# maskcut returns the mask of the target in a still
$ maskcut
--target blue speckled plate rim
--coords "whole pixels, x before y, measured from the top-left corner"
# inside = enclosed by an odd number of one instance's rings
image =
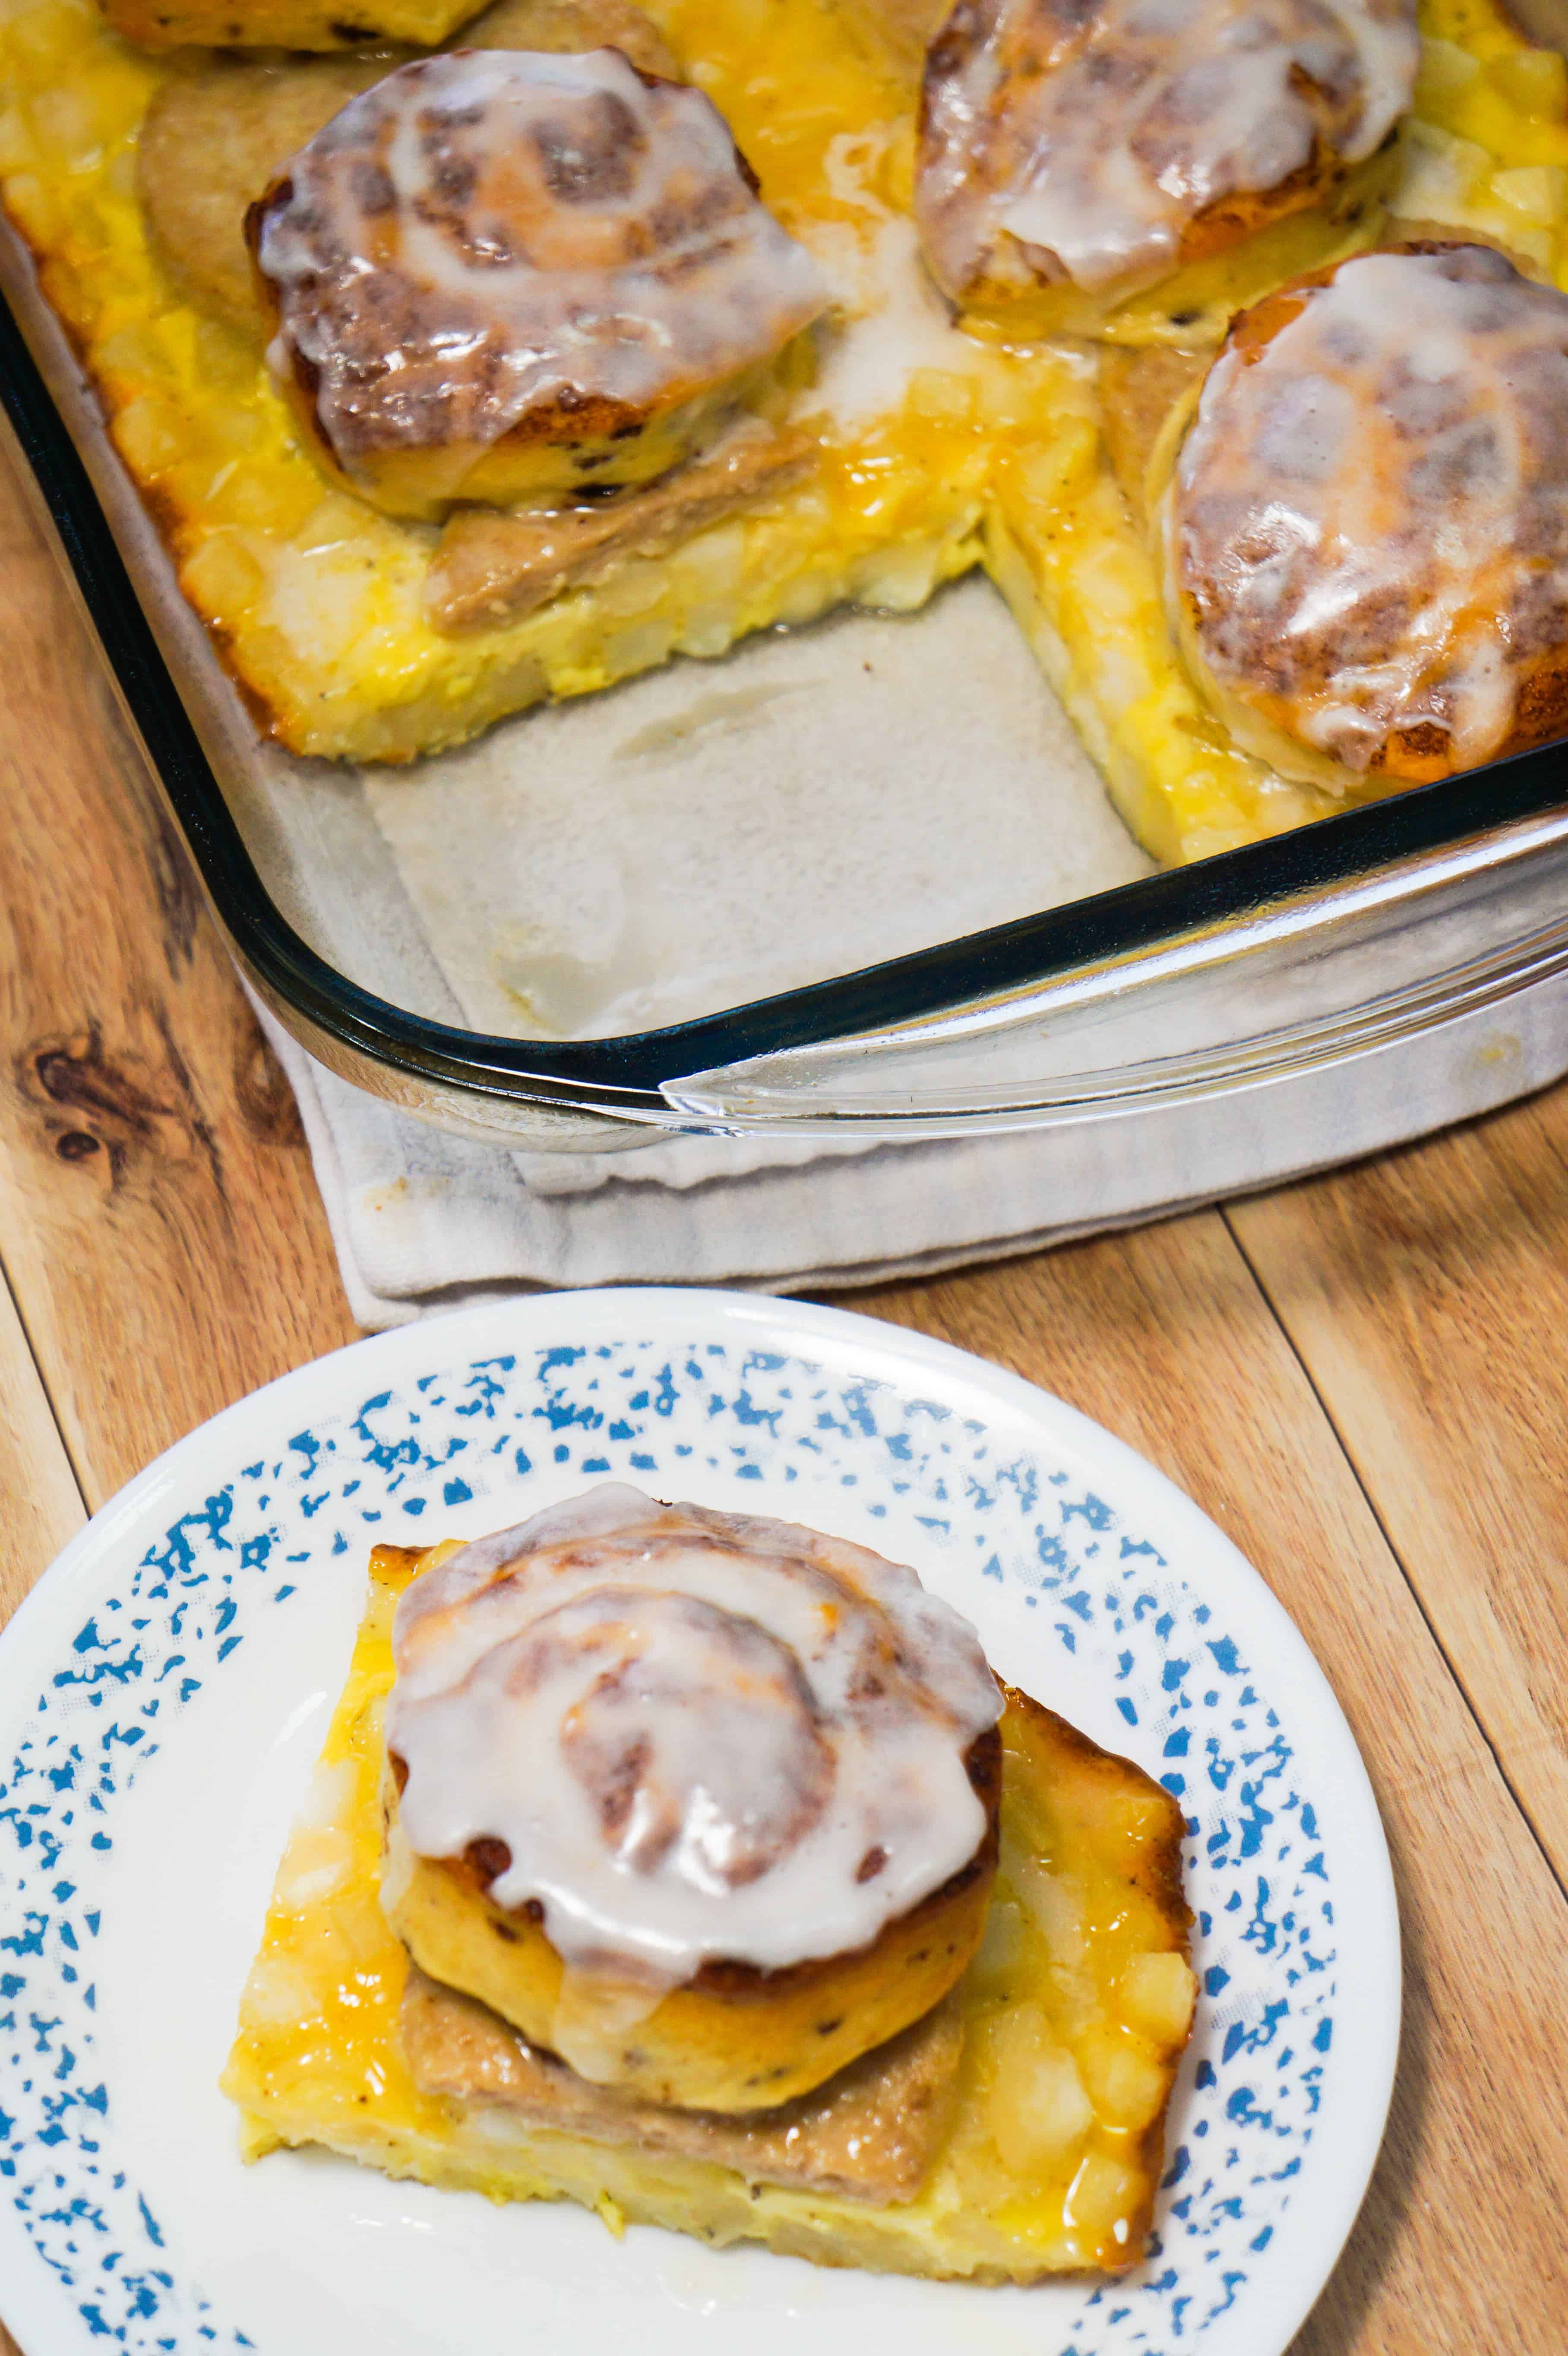
[[[192,1464],[286,1398],[288,1420],[340,1406],[344,1391],[386,1365],[412,1378],[416,1359],[436,1367],[467,1353],[556,1338],[525,1331],[534,1322],[571,1321],[576,1340],[603,1318],[621,1339],[642,1325],[719,1323],[802,1348],[815,1340],[856,1344],[866,1374],[900,1385],[915,1366],[940,1371],[991,1397],[998,1408],[1049,1425],[1061,1444],[1096,1457],[1123,1497],[1129,1489],[1211,1571],[1239,1588],[1270,1639],[1295,1655],[1303,1704],[1333,1759],[1337,1798],[1345,1815],[1340,1842],[1356,1850],[1364,1885],[1357,1905],[1370,1966],[1381,1968],[1382,1989],[1370,1989],[1361,2029],[1372,2029],[1372,2049],[1360,2082],[1360,2144],[1330,2186],[1318,2185],[1314,2231],[1290,2236],[1290,2256],[1275,2252],[1271,2338],[1284,2351],[1328,2281],[1360,2211],[1382,2140],[1399,2054],[1402,1996],[1401,1939],[1392,1867],[1371,1781],[1331,1687],[1296,1624],[1247,1558],[1178,1486],[1125,1443],[1053,1394],[950,1344],[882,1321],[809,1302],[705,1288],[650,1285],[550,1292],[467,1306],[367,1337],[273,1379],[173,1444],[101,1508],[47,1569],[0,1634],[0,1704],[11,1665],[27,1649],[35,1628],[62,1609],[77,1581],[90,1579],[163,1496],[185,1490]],[[80,2316],[64,2308],[21,2222],[0,2204],[0,2260],[15,2249],[17,2261],[0,2264],[5,2320],[27,2356],[59,2356],[80,2345]]]

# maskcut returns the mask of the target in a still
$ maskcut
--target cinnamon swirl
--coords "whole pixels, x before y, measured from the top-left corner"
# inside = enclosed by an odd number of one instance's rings
[[[1189,669],[1237,742],[1283,773],[1346,795],[1374,781],[1425,783],[1552,739],[1568,728],[1568,295],[1528,279],[1490,246],[1421,244],[1363,256],[1287,286],[1239,318],[1207,379],[1163,504],[1167,590]]]
[[[1419,51],[1411,0],[961,0],[927,53],[915,208],[927,262],[939,285],[960,310],[1029,331],[1119,332],[1186,342],[1220,333],[1249,275],[1257,290],[1369,234],[1389,158],[1378,156],[1411,95]],[[1125,316],[1127,298],[1157,284],[1160,305]],[[1234,250],[1266,240],[1245,258]]]
[[[776,1522],[652,1503],[634,1489],[611,1485],[462,1550],[411,1587],[398,1612],[386,1742],[396,1783],[382,1904],[414,1959],[432,1978],[476,1997],[585,2078],[663,2104],[738,2113],[794,2100],[927,2013],[962,1976],[982,1932],[996,1861],[1001,1696],[971,1630],[905,1570],[862,1548]]]
[[[636,70],[616,49],[574,55],[463,50],[403,65],[349,102],[298,152],[249,216],[248,232],[274,336],[269,357],[322,462],[360,496],[395,515],[434,519],[458,499],[539,505],[650,480],[682,461],[763,393],[782,352],[827,307],[827,288],[816,264],[764,208],[724,121],[703,93]]]
[[[363,46],[348,55],[233,54],[233,35],[225,33],[225,48],[170,71],[155,88],[136,145],[136,193],[159,259],[191,302],[251,337],[262,327],[263,307],[245,233],[246,211],[282,174],[290,157],[324,128],[349,100],[373,86],[411,54],[400,44]],[[463,26],[463,45],[482,49],[564,53],[613,47],[639,70],[678,80],[678,63],[648,18],[631,0],[493,0],[483,15]]]

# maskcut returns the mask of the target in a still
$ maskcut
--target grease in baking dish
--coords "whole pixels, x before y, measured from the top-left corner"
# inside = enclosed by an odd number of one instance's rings
[[[312,2141],[395,2173],[505,2198],[573,2198],[603,2213],[845,2265],[992,2282],[1134,2265],[1144,2253],[1160,2169],[1164,2115],[1192,2013],[1178,1804],[1160,1787],[992,1676],[968,1625],[880,1556],[794,1526],[651,1501],[610,1483],[470,1547],[374,1550],[369,1604],[307,1807],[284,1853],[224,2085],[243,2113],[247,2153]]]
[[[1276,759],[1175,630],[1141,495],[1147,462],[1235,312],[1305,273],[1412,231],[1479,237],[1543,280],[1562,280],[1568,188],[1563,59],[1531,47],[1486,0],[1420,0],[1419,70],[1403,0],[1254,0],[1147,13],[1107,0],[1061,27],[1046,0],[965,0],[944,29],[923,0],[504,0],[466,24],[373,12],[352,25],[243,0],[222,12],[223,49],[133,48],[84,0],[4,0],[0,171],[6,209],[37,254],[43,287],[82,352],[121,450],[166,533],[181,580],[262,724],[296,752],[399,761],[453,742],[536,701],[594,691],[677,654],[720,656],[749,630],[806,621],[845,601],[907,612],[956,573],[984,564],[1008,601],[1139,841],[1166,862],[1230,847],[1409,781],[1399,766]],[[739,149],[726,200],[786,265],[770,315],[715,345],[677,401],[634,391],[622,444],[586,430],[552,488],[562,437],[530,443],[531,487],[517,418],[489,480],[457,431],[464,372],[447,388],[452,466],[384,465],[334,449],[286,332],[264,363],[266,317],[241,234],[245,208],[274,188],[258,242],[287,209],[274,182],[343,107],[379,110],[366,93],[416,67],[421,43],[547,57],[619,50],[643,93],[630,115],[667,109],[645,78],[690,83]],[[647,231],[651,207],[571,166],[559,185],[575,267],[613,219]],[[1257,62],[1206,112],[1204,40],[1241,29]],[[132,19],[140,42],[191,41],[208,23],[194,14]],[[1074,134],[1048,170],[1029,145],[1038,105]],[[1106,95],[1131,59],[1164,96],[1146,108]],[[246,43],[340,43],[340,55],[291,55]],[[470,232],[463,203],[446,206],[451,235]],[[372,372],[405,348],[389,330]]]

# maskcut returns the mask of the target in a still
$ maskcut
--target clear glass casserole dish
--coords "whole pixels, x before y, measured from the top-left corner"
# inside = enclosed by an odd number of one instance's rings
[[[237,961],[261,1000],[322,1064],[378,1097],[448,1129],[532,1151],[631,1146],[669,1130],[904,1140],[1108,1119],[1318,1076],[1383,1045],[1423,1038],[1568,973],[1568,748],[1561,744],[1158,874],[1123,833],[999,602],[983,582],[959,583],[911,621],[853,616],[745,644],[716,667],[687,661],[581,703],[521,716],[470,747],[382,779],[290,758],[261,741],[187,606],[18,240],[0,226],[0,380],[12,449],[59,541],[140,740]],[[1548,1076],[1537,1055],[1511,1092]]]

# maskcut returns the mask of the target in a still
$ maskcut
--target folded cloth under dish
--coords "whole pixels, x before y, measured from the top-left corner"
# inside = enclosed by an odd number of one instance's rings
[[[1568,983],[1551,980],[1422,1035],[1319,1071],[1208,1100],[1021,1132],[899,1145],[683,1136],[611,1154],[528,1154],[449,1136],[367,1095],[320,1066],[260,1007],[256,1009],[298,1100],[350,1306],[361,1325],[379,1330],[487,1294],[628,1282],[712,1284],[776,1293],[842,1289],[1010,1255],[1152,1219],[1371,1152],[1531,1092],[1568,1069]]]

